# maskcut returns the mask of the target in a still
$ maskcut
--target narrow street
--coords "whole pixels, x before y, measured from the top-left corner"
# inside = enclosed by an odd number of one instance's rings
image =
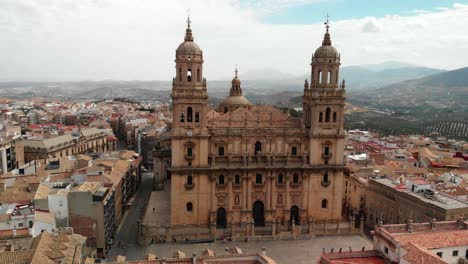
[[[152,189],[152,174],[148,172],[142,172],[142,182],[132,205],[125,215],[122,223],[114,239],[114,244],[111,249],[107,254],[105,261],[109,262],[113,261],[114,257],[118,255],[125,255],[129,259],[144,257],[143,249],[138,246],[137,242],[137,235],[138,219],[142,216],[141,214],[145,209],[145,197],[151,193]],[[119,243],[125,244],[125,248],[118,248]]]

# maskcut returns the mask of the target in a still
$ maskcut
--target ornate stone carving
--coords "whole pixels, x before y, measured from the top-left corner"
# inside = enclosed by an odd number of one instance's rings
[[[292,201],[292,203],[296,205],[301,206],[302,201],[301,197],[302,192],[298,191],[291,191],[290,194]]]
[[[216,193],[217,201],[218,206],[224,206],[226,205],[226,201],[227,193]]]
[[[252,202],[259,201],[260,201],[264,202],[265,200],[265,193],[263,192],[253,192],[252,195]]]

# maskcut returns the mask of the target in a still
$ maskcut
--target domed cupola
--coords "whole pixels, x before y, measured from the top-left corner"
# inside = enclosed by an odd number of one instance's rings
[[[325,22],[326,26],[326,32],[321,46],[314,52],[312,62],[322,62],[327,63],[325,62],[331,63],[331,62],[335,63],[339,63],[340,59],[340,55],[336,48],[332,46],[332,43],[329,31],[329,21]]]
[[[192,30],[190,26],[191,24],[190,18],[188,18],[187,21],[187,27],[184,42],[179,45],[176,51],[176,55],[202,55],[202,51],[198,45],[194,42],[194,39],[192,34]]]
[[[219,106],[217,111],[222,112],[226,113],[226,112],[234,110],[240,107],[244,107],[253,105],[242,95],[241,81],[238,77],[238,71],[236,66],[235,72],[235,76],[232,80],[231,84],[232,84],[229,95]]]

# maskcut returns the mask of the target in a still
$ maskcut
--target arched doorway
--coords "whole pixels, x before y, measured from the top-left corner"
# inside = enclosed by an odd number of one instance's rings
[[[263,202],[259,201],[256,201],[253,205],[253,211],[252,209],[254,222],[256,227],[261,227],[265,225],[264,216],[264,206]]]
[[[225,229],[227,227],[226,220],[226,212],[225,208],[220,207],[217,211],[216,222],[216,228],[221,229]]]
[[[297,206],[292,206],[290,210],[290,220],[292,225],[293,220],[295,224],[298,225],[300,224],[300,222],[299,207]]]

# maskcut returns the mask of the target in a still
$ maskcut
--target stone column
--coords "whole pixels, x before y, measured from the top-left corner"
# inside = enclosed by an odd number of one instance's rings
[[[266,176],[266,209],[269,210],[271,209],[271,202],[270,204],[271,198],[271,181],[272,183],[271,175],[267,175],[272,173],[267,171]]]
[[[212,175],[210,175],[211,187],[211,212],[217,211],[216,210],[216,182]],[[198,184],[200,184],[198,180],[197,183]]]
[[[8,172],[7,165],[6,149],[2,149],[1,152],[2,162],[1,167],[2,165],[2,170],[3,174],[6,174]]]
[[[276,179],[274,175],[272,175],[271,186],[271,209],[275,210],[276,206]]]
[[[363,234],[364,234],[364,218],[362,215],[360,218],[360,233]]]
[[[233,200],[232,193],[232,179],[233,181],[232,177],[229,177],[228,184],[228,195],[227,199],[228,209],[227,208],[228,213],[232,213],[232,198]]]
[[[244,175],[242,183],[243,190],[242,201],[242,210],[245,211],[247,210],[247,205],[248,201],[247,196],[247,179],[246,175]]]
[[[285,192],[286,198],[285,196],[286,202],[286,208],[289,209],[291,208],[290,199],[290,178],[289,176],[291,175],[287,175],[286,178],[286,194]]]
[[[273,238],[275,238],[276,232],[276,220],[273,216],[272,221],[272,234]]]
[[[251,188],[252,190],[252,184],[250,178],[251,177],[247,177],[246,181],[247,183],[247,210],[252,210],[252,199],[251,195],[252,193]]]
[[[255,237],[255,225],[254,220],[252,220],[251,225],[251,236],[254,237]]]

